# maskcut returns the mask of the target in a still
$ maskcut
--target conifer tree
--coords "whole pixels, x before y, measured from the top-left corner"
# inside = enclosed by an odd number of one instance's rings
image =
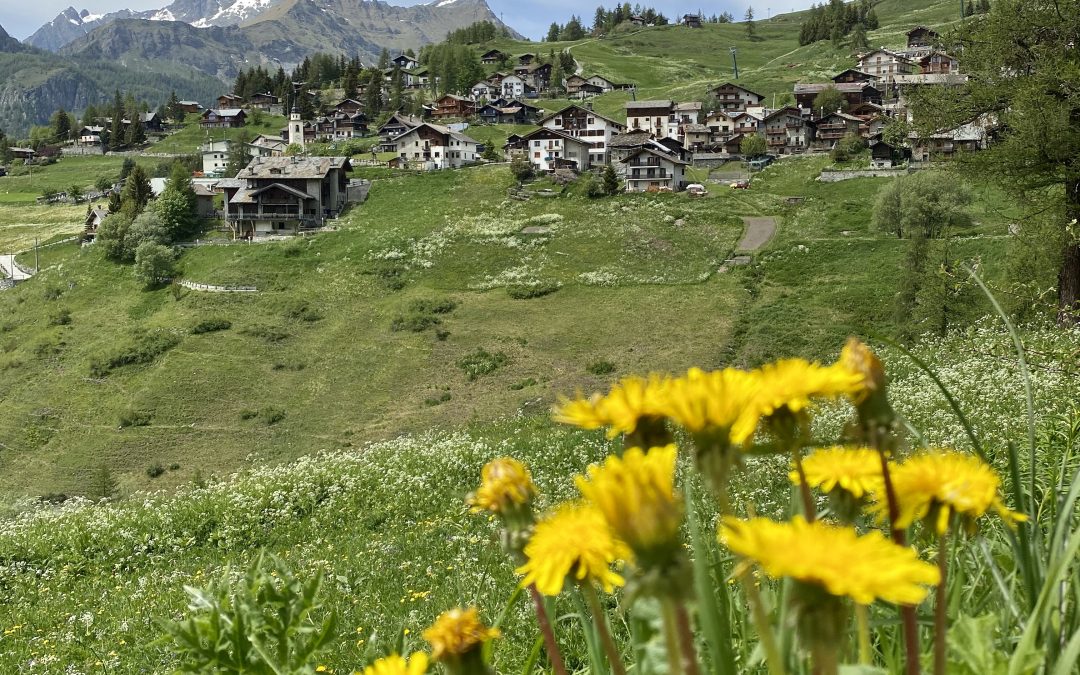
[[[755,32],[754,12],[752,7],[748,7],[744,17],[746,24],[746,33],[748,38],[754,38],[756,33]]]

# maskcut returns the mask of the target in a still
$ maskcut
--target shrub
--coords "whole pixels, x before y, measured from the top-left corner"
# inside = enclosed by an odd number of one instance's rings
[[[244,409],[240,411],[239,415],[242,420],[247,420],[252,419],[258,416],[258,411],[251,409]]]
[[[289,334],[278,327],[261,324],[256,324],[245,328],[240,332],[246,335],[259,338],[269,343],[276,343],[284,340],[289,337]]]
[[[291,361],[289,362],[275,362],[272,367],[272,370],[276,371],[285,370],[297,372],[306,368],[306,364],[304,362],[296,361]]]
[[[305,300],[296,300],[287,304],[283,313],[284,317],[288,320],[311,323],[321,320],[322,315]]]
[[[45,300],[49,301],[53,301],[59,299],[63,293],[62,289],[58,287],[51,286],[46,288],[43,292],[43,296]]]
[[[146,469],[146,473],[148,477],[152,478],[156,478],[164,474],[166,470],[164,466],[160,462],[156,462],[150,466]]]
[[[520,182],[532,177],[534,171],[533,166],[525,156],[521,155],[516,155],[512,160],[510,164],[510,170],[515,179]]]
[[[72,319],[70,310],[66,309],[62,309],[50,317],[49,321],[49,325],[56,326],[62,326],[71,324]]]
[[[271,406],[267,406],[259,410],[258,417],[266,426],[271,426],[282,420],[286,417],[286,413],[284,409]]]
[[[174,462],[169,465],[168,469],[171,471],[175,471],[180,469],[180,464]]]
[[[157,331],[140,336],[130,344],[116,351],[102,359],[95,359],[91,362],[90,373],[92,377],[98,378],[107,376],[111,371],[124,366],[150,363],[160,355],[168,351],[180,343],[180,338],[168,331]]]
[[[518,391],[528,387],[534,386],[538,383],[535,379],[530,377],[522,381],[509,386],[510,390]]]
[[[450,335],[450,331],[443,329],[438,329],[435,333],[436,338],[440,341],[445,341]]]
[[[504,352],[489,353],[483,347],[478,349],[464,356],[457,362],[457,366],[464,371],[470,381],[474,381],[479,377],[493,372],[510,361]]]
[[[588,364],[586,368],[587,372],[596,375],[604,375],[612,373],[616,370],[615,364],[607,360],[601,360]]]
[[[530,284],[518,284],[507,286],[506,290],[509,296],[513,299],[528,299],[542,297],[555,292],[560,289],[560,283],[553,281],[546,281]]]
[[[425,330],[441,323],[441,321],[437,316],[430,314],[409,314],[405,315],[400,315],[394,318],[391,324],[391,330],[395,332],[407,331],[408,332],[421,332]]]
[[[594,199],[606,196],[607,194],[604,184],[591,175],[587,175],[582,179],[584,182],[584,193],[589,199]]]
[[[136,427],[140,427],[149,425],[153,415],[147,411],[133,409],[129,408],[120,413],[119,420],[119,425],[121,428]]]
[[[201,321],[191,328],[190,334],[201,334],[225,330],[231,328],[231,322],[223,318],[209,318]]]
[[[169,280],[175,275],[175,265],[176,255],[174,250],[169,246],[149,241],[143,241],[136,249],[133,273],[136,279],[148,286],[153,286]]]
[[[430,397],[425,400],[425,405],[432,407],[436,406],[451,400],[451,396],[450,392],[443,392],[440,396],[436,397]]]
[[[385,288],[394,291],[400,290],[405,287],[406,283],[404,276],[408,270],[402,266],[394,265],[380,266],[375,270],[375,274]]]
[[[413,313],[446,314],[450,313],[458,306],[457,302],[451,299],[442,299],[438,300],[426,299],[416,299],[409,303],[408,310]]]

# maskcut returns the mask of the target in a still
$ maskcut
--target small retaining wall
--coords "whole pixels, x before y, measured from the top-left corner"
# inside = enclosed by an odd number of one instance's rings
[[[207,292],[247,293],[252,293],[257,292],[257,288],[253,286],[222,286],[206,284],[202,284],[186,280],[180,280],[179,285],[192,290]]]
[[[858,178],[888,178],[904,176],[914,172],[914,169],[876,169],[835,171],[823,170],[817,179],[820,182],[836,182]]]

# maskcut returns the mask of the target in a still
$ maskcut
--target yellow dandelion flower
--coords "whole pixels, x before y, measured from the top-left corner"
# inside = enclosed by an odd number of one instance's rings
[[[585,504],[564,504],[538,523],[524,551],[527,562],[516,571],[524,576],[522,586],[534,584],[541,594],[552,596],[560,594],[568,575],[583,583],[597,583],[608,593],[613,592],[615,586],[622,586],[625,580],[611,569],[611,565],[617,561],[626,559],[630,553],[624,544],[616,539],[601,514],[595,507]]]
[[[482,468],[482,481],[480,487],[467,499],[474,512],[490,511],[497,514],[502,514],[510,510],[516,510],[530,503],[537,493],[529,471],[519,460],[505,457],[490,461]]]
[[[647,420],[658,420],[664,417],[662,402],[667,380],[653,374],[647,379],[635,376],[624,378],[615,384],[600,404],[610,426],[608,434],[611,439],[620,434],[630,434],[636,431],[640,422]]]
[[[573,401],[562,397],[553,410],[553,419],[558,422],[587,429],[597,429],[609,425],[609,420],[600,407],[602,396],[597,393],[588,398],[582,398],[580,394]]]
[[[628,545],[638,559],[637,563],[646,565],[661,564],[669,560],[679,548],[679,528],[683,517],[682,503],[674,491],[674,474],[677,448],[673,445],[651,448],[647,453],[638,448],[630,448],[621,457],[609,456],[602,465],[591,465],[584,476],[576,476],[576,483],[583,496],[599,510],[614,534]]]
[[[884,389],[886,381],[883,365],[875,353],[866,345],[856,338],[852,337],[847,342],[843,348],[839,359],[834,367],[857,375],[860,379],[859,385],[852,391],[848,392],[856,404],[860,402],[873,393]]]
[[[428,656],[422,652],[415,652],[407,659],[395,653],[378,660],[364,669],[363,675],[423,675],[428,669]]]
[[[692,433],[722,433],[728,435],[730,443],[742,444],[751,437],[758,421],[756,402],[761,379],[756,372],[749,372],[731,368],[708,372],[693,367],[685,376],[671,380],[664,391],[663,398],[665,415]]]
[[[936,450],[915,455],[897,466],[890,474],[899,512],[896,525],[904,529],[918,520],[930,518],[932,527],[940,536],[947,531],[953,513],[970,523],[992,509],[1009,525],[1025,520],[1026,517],[1007,508],[1001,500],[999,490],[1002,481],[993,469],[976,456],[953,450]],[[884,513],[888,509],[884,496],[879,496],[878,512]]]
[[[828,494],[836,489],[845,491],[857,499],[879,491],[883,482],[880,455],[875,449],[832,447],[817,450],[801,461],[808,485]],[[797,471],[792,471],[789,475],[792,482],[798,485],[800,481]]]
[[[793,413],[797,413],[809,406],[814,398],[829,398],[861,391],[863,386],[863,377],[858,373],[839,367],[830,367],[800,359],[784,359],[759,368],[760,382],[758,401],[759,411],[762,416],[768,416],[785,407]]]
[[[878,599],[897,604],[917,604],[927,596],[927,586],[938,583],[939,573],[936,567],[919,559],[913,549],[895,544],[876,529],[861,537],[853,527],[840,527],[820,521],[808,523],[799,516],[789,522],[782,523],[763,518],[744,519],[724,518],[721,524],[720,541],[748,562],[756,563],[771,578],[789,578],[821,589],[833,596],[850,598],[857,603],[867,605]]]
[[[423,637],[432,646],[432,656],[435,661],[455,660],[465,656],[478,649],[487,641],[500,637],[501,633],[498,629],[485,626],[481,620],[475,607],[471,607],[467,609],[455,608],[447,611],[440,615],[430,627],[423,631]]]
[[[577,397],[573,400],[563,400],[554,408],[554,419],[559,422],[589,429],[608,427],[608,437],[613,438],[621,434],[633,434],[642,421],[658,421],[662,419],[662,395],[667,381],[654,373],[648,379],[635,376],[624,378],[613,385],[606,396],[595,394],[588,398]]]

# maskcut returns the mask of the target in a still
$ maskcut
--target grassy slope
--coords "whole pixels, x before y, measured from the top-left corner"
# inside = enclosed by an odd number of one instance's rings
[[[291,458],[317,449],[500,415],[519,408],[544,409],[556,392],[600,383],[584,369],[595,360],[612,360],[621,372],[760,361],[780,353],[827,357],[844,334],[890,330],[895,278],[881,269],[898,269],[906,245],[867,230],[871,205],[882,179],[823,185],[812,180],[825,160],[796,158],[766,171],[748,193],[715,187],[708,200],[690,201],[684,196],[623,196],[593,203],[575,196],[522,203],[504,199],[511,181],[505,169],[491,168],[418,177],[366,170],[377,179],[369,202],[342,221],[342,231],[298,243],[200,249],[183,255],[183,276],[199,282],[256,284],[261,293],[242,297],[141,290],[128,270],[102,262],[94,251],[60,246],[42,252],[43,276],[0,297],[0,308],[7,316],[0,337],[0,368],[6,384],[0,416],[0,494],[87,491],[86,480],[101,463],[121,473],[129,489],[149,484],[143,470],[154,461],[183,465],[166,482],[233,468],[256,446],[270,459]],[[795,20],[782,18],[760,23],[761,40],[748,44],[740,26],[711,25],[697,32],[674,26],[597,41],[582,41],[573,51],[587,68],[641,84],[640,97],[696,91],[725,75],[702,59],[726,44],[737,44],[748,85],[784,80],[842,66],[847,55],[825,44],[794,48]],[[235,328],[223,333],[186,337],[153,365],[124,368],[101,381],[88,379],[90,364],[132,342],[142,330],[165,329],[181,335],[201,319],[226,316]],[[741,235],[740,215],[775,214],[783,220],[777,239],[753,269],[713,274]],[[389,325],[413,298],[450,297],[461,306],[443,321],[450,339],[437,341],[432,333],[394,333]],[[61,231],[54,214],[0,206],[0,231],[8,248]],[[66,186],[79,174],[89,181],[119,158],[68,158],[34,178]],[[455,363],[477,348],[507,353],[509,366],[470,383]],[[979,234],[999,234],[1008,217],[994,197],[973,207]],[[536,300],[512,300],[501,287],[521,281],[562,283],[559,292]],[[1003,241],[991,237],[966,244],[966,253],[983,255],[992,274],[1001,272]],[[287,419],[269,427],[240,417],[242,411],[267,406],[285,409]],[[192,124],[156,148],[190,152],[203,138]],[[532,217],[550,213],[562,218],[549,235],[514,235]],[[886,35],[912,23],[888,0],[877,6]],[[129,408],[152,414],[151,426],[118,430],[118,419]],[[919,2],[915,9],[922,23],[945,17],[940,3]],[[516,127],[475,127],[470,132],[496,144]],[[307,324],[285,316],[305,301],[323,318]],[[382,275],[405,268],[406,289],[391,292]],[[275,343],[247,333],[268,326],[289,336]],[[621,107],[625,92],[599,99],[598,109]],[[70,325],[51,326],[49,318],[65,308],[73,314]],[[24,191],[10,178],[0,183],[13,196]],[[784,206],[785,196],[807,197],[800,207]],[[540,384],[522,390],[509,387],[532,378]],[[448,393],[451,399],[434,408],[425,403]],[[281,120],[267,117],[264,132],[277,127]],[[512,51],[539,48],[519,43]]]
[[[182,129],[170,135],[152,147],[153,153],[198,154],[200,146],[210,138],[217,140],[224,138],[234,140],[246,133],[250,139],[261,134],[278,137],[281,130],[287,125],[287,119],[283,116],[262,114],[257,125],[249,114],[247,127],[235,129],[221,129],[205,130],[200,127],[196,116],[191,115]]]

